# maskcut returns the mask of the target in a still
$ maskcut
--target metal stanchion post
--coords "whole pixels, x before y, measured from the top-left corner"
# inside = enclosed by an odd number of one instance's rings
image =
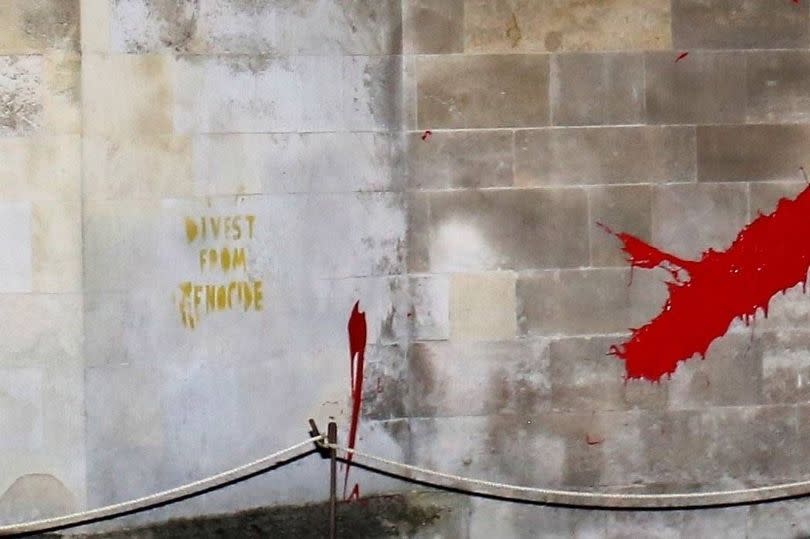
[[[334,447],[337,443],[337,424],[331,421],[328,425],[328,430],[327,435],[330,446],[330,496],[329,517],[330,521],[329,525],[330,529],[329,536],[330,539],[336,539],[336,506],[337,498],[336,494],[337,486],[337,449]]]

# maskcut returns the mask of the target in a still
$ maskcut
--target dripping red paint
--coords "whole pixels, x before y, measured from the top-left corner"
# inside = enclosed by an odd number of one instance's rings
[[[359,311],[359,301],[357,301],[351,312],[348,324],[348,332],[350,359],[350,386],[352,407],[348,443],[349,448],[355,448],[358,427],[361,409],[363,382],[364,357],[367,340],[367,330],[365,313]],[[353,454],[349,453],[347,457],[347,465],[344,480],[344,499],[346,497],[350,467]],[[352,493],[359,497],[359,485],[355,484]]]
[[[803,283],[805,290],[808,269],[810,265],[810,185],[794,199],[780,199],[773,214],[761,214],[741,231],[726,251],[707,250],[696,260],[686,260],[660,250],[629,234],[611,232],[619,238],[631,266],[647,269],[662,267],[670,272],[672,279],[666,282],[669,295],[660,314],[644,326],[632,329],[629,340],[611,348],[610,353],[625,361],[627,378],[642,378],[655,381],[674,372],[679,362],[691,359],[696,355],[704,357],[712,342],[726,333],[731,323],[738,318],[749,324],[760,309],[767,318],[769,301],[775,294]]]

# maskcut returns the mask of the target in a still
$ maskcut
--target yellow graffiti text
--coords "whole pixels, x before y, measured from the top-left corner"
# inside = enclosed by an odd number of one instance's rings
[[[241,310],[245,312],[263,310],[263,281],[232,281],[224,284],[201,284],[186,282],[180,284],[181,297],[179,305],[181,320],[184,326],[193,330],[199,323],[201,316],[221,312]]]

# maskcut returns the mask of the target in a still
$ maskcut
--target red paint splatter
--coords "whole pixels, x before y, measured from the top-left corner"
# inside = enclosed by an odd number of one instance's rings
[[[345,499],[348,501],[357,501],[360,499],[360,495],[359,484],[355,483],[354,487],[353,487],[351,492],[347,498]]]
[[[432,135],[432,132],[429,130],[425,130],[421,137],[422,140],[425,141],[429,140]]]
[[[360,414],[361,410],[364,361],[364,357],[367,340],[367,330],[365,314],[359,311],[359,301],[357,301],[351,312],[348,324],[348,328],[350,359],[350,375],[352,410],[349,433],[348,447],[353,449],[355,447]],[[349,453],[347,457],[347,465],[344,480],[344,499],[346,495],[351,461],[353,454]],[[355,484],[355,490],[359,491],[359,487]]]
[[[680,54],[679,54],[675,60],[675,64],[676,63],[685,58],[688,56],[689,52],[684,52]]]
[[[674,279],[666,282],[669,295],[661,313],[643,327],[631,329],[631,338],[620,345],[611,347],[610,353],[625,361],[627,377],[658,381],[664,375],[672,375],[680,361],[686,361],[697,355],[704,357],[711,343],[717,338],[725,334],[733,320],[739,318],[749,324],[760,308],[767,318],[770,298],[802,282],[805,289],[810,255],[810,184],[794,199],[780,199],[774,212],[767,215],[761,214],[742,230],[726,251],[706,250],[697,261],[682,259],[662,251],[628,234],[614,233],[621,241],[631,267],[652,268],[659,266],[668,270]]]
[[[586,434],[586,443],[590,446],[597,445],[602,443],[606,440],[603,438],[592,438],[590,434]]]

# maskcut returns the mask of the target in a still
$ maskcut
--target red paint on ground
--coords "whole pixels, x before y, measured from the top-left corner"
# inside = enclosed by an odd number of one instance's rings
[[[688,52],[684,52],[680,54],[679,54],[675,60],[675,63],[687,57],[689,53]]]
[[[421,137],[421,138],[424,142],[425,141],[429,140],[432,135],[432,132],[429,130],[425,130]]]
[[[359,311],[359,301],[357,301],[351,312],[348,324],[348,328],[350,359],[350,376],[352,409],[349,433],[348,447],[353,449],[355,445],[361,409],[364,365],[364,356],[367,340],[367,330],[365,314]],[[348,453],[346,470],[344,480],[344,499],[346,495],[352,454]],[[359,493],[359,486],[355,485],[355,490]]]
[[[644,326],[632,329],[630,340],[611,348],[610,353],[625,361],[627,378],[642,378],[657,382],[664,375],[671,375],[680,361],[688,360],[697,355],[704,357],[711,343],[726,332],[733,320],[739,318],[749,324],[760,308],[767,318],[770,299],[777,293],[803,283],[805,290],[808,269],[810,265],[810,185],[794,199],[780,199],[774,212],[767,215],[761,214],[741,231],[726,251],[706,250],[697,261],[682,259],[653,247],[629,234],[614,233],[621,241],[631,267],[652,268],[659,266],[668,270],[674,279],[666,282],[669,295],[661,313]]]

